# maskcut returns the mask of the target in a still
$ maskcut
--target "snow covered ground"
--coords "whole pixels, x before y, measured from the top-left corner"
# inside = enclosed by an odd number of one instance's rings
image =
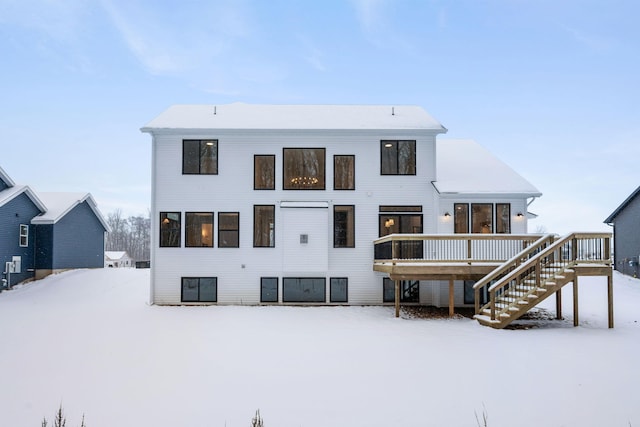
[[[394,319],[392,307],[161,307],[148,305],[149,271],[129,269],[73,270],[0,293],[0,427],[38,427],[44,415],[51,421],[58,406],[63,404],[70,427],[78,426],[83,412],[88,427],[142,426],[167,427],[245,427],[259,408],[267,427],[371,426],[477,426],[476,415],[487,414],[489,427],[538,426],[640,426],[640,281],[615,275],[615,329],[607,329],[606,279],[580,278],[580,327],[572,327],[571,286],[563,294],[565,321],[542,320],[532,329],[493,330],[468,319]]]

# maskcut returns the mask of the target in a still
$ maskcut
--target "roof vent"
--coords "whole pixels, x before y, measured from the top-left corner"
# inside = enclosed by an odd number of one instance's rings
[[[392,116],[396,115],[395,114],[395,107],[392,107]]]
[[[217,106],[214,106],[214,115],[217,115]]]

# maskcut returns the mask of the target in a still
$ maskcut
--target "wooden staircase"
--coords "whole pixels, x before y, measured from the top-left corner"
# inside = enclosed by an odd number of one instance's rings
[[[474,317],[480,324],[496,328],[503,328],[522,316],[542,301],[559,291],[564,286],[575,281],[580,274],[589,275],[598,274],[611,269],[609,241],[595,234],[574,233],[559,239],[552,235],[543,236],[534,244],[529,246],[476,283],[474,287],[476,306],[476,313]]]

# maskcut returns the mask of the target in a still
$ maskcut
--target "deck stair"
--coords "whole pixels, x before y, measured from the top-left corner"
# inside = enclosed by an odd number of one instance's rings
[[[474,287],[477,314],[473,317],[481,324],[495,328],[503,328],[519,318],[545,299],[555,294],[564,286],[576,280],[576,269],[583,269],[607,267],[609,260],[609,247],[594,241],[592,237],[575,233],[553,241],[547,236],[542,238],[535,244],[528,247],[476,283]]]

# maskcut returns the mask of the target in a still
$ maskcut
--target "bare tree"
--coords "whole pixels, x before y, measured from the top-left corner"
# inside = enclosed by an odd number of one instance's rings
[[[141,215],[123,218],[121,210],[117,209],[107,215],[107,222],[111,228],[111,232],[107,234],[106,245],[106,250],[113,251],[126,251],[133,260],[149,260],[150,256],[150,220],[149,216],[145,217]]]

